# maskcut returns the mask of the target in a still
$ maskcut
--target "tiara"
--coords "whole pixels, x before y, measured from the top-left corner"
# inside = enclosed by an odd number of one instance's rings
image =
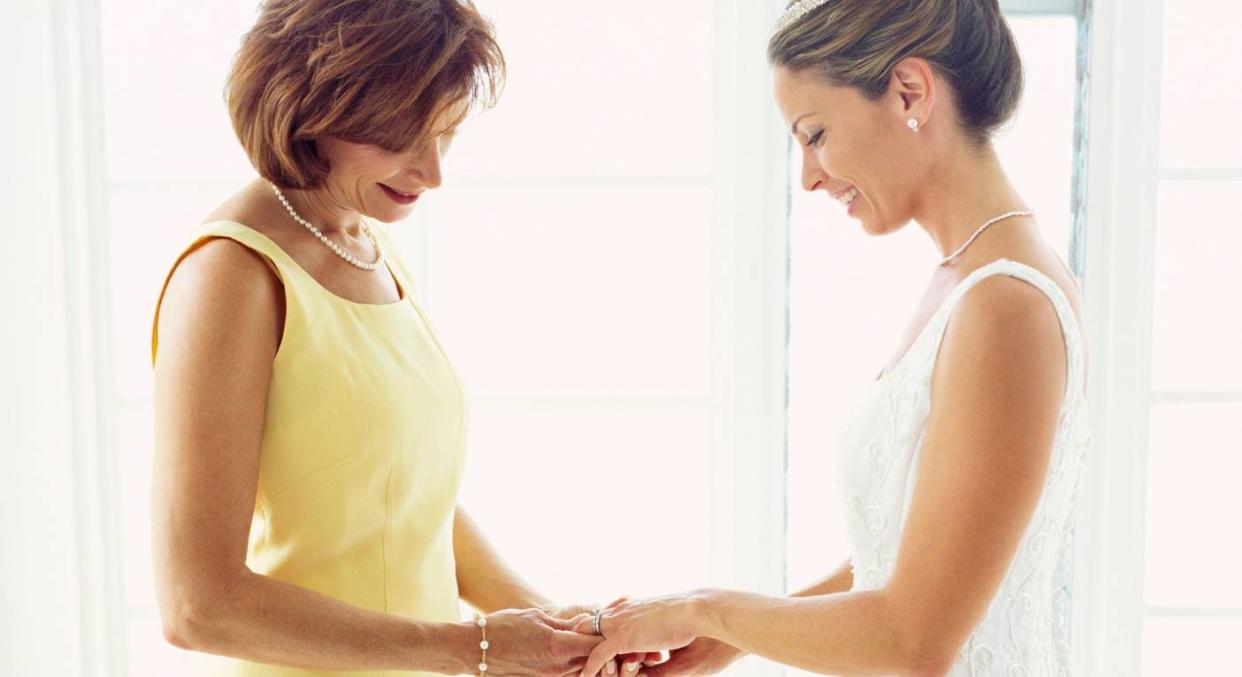
[[[799,0],[785,11],[780,18],[776,26],[775,33],[780,33],[799,21],[809,13],[817,9],[828,2],[830,0]]]

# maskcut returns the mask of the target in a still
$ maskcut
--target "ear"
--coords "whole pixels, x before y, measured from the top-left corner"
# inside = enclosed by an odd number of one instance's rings
[[[898,62],[893,68],[890,84],[890,93],[895,95],[894,100],[901,108],[900,113],[904,118],[917,118],[924,127],[933,114],[937,96],[937,84],[931,67],[926,60],[916,57],[908,57]]]

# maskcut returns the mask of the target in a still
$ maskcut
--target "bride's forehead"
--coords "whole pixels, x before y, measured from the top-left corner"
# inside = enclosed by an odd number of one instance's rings
[[[795,116],[802,114],[819,99],[820,93],[805,76],[782,69],[778,69],[773,78],[774,91],[778,104],[786,113]]]
[[[818,101],[842,99],[852,88],[835,84],[827,78],[824,74],[810,71],[793,71],[783,68],[776,68],[773,74],[774,88],[778,95],[796,101],[804,99]]]
[[[811,74],[786,74],[774,76],[774,91],[778,107],[789,123],[800,117],[809,113],[838,112],[854,104],[858,96],[849,87],[835,86],[818,76]]]

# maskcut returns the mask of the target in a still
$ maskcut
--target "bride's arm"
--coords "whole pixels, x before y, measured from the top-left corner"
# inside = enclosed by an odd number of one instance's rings
[[[739,592],[709,591],[622,606],[604,621],[605,640],[587,664],[587,674],[614,649],[629,651],[683,646],[695,637],[709,637],[779,662],[816,672],[839,674],[939,674],[947,669],[999,590],[1044,488],[1057,417],[1065,390],[1066,357],[1059,323],[1045,296],[1019,282],[1000,278],[980,285],[963,300],[948,329],[932,383],[932,404],[914,494],[902,535],[894,574],[883,589],[798,599],[776,598]]]
[[[846,560],[836,569],[825,577],[812,585],[789,595],[794,598],[805,598],[837,593],[847,592],[853,587],[853,569],[851,560]]]
[[[643,670],[642,676],[647,677],[663,677],[675,675],[709,675],[721,672],[746,655],[745,651],[720,641],[707,637],[700,637],[684,648],[671,652],[668,661]],[[835,570],[814,584],[790,595],[794,598],[812,597],[849,591],[853,584],[852,561],[846,560]]]

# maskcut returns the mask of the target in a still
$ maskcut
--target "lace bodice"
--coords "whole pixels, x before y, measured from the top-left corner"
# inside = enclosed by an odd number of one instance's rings
[[[1068,358],[1067,391],[1061,408],[1046,482],[1039,502],[1006,577],[984,617],[964,645],[948,675],[1027,677],[1067,675],[1069,657],[1068,624],[1074,503],[1080,472],[1090,444],[1084,388],[1084,359],[1077,319],[1063,291],[1043,273],[1015,261],[998,260],[971,273],[950,292],[897,366],[872,384],[846,421],[839,443],[839,475],[854,571],[854,590],[878,589],[886,583],[894,571],[901,534],[914,487],[930,403],[931,376],[947,322],[958,302],[973,286],[990,276],[1006,275],[1021,279],[1043,292],[1052,301],[1061,324]]]

